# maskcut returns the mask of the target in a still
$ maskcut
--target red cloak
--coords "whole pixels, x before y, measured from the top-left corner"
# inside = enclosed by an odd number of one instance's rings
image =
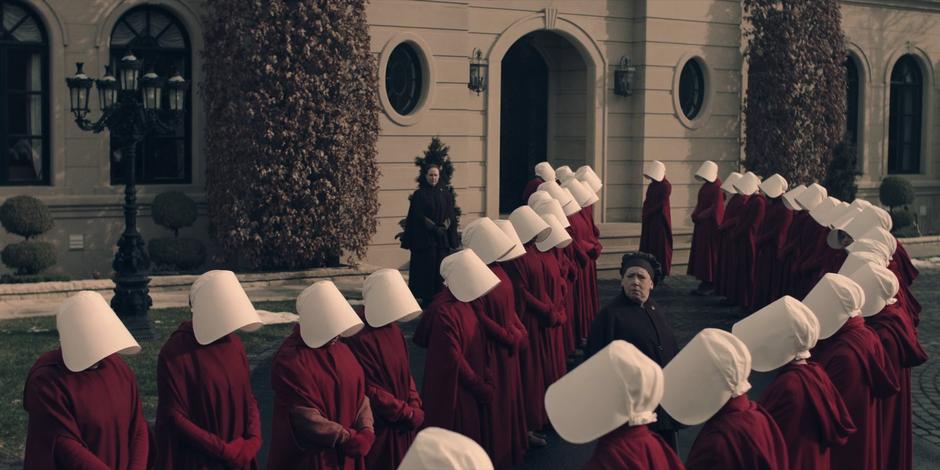
[[[157,367],[158,404],[156,422],[156,469],[191,469],[226,468],[257,469],[256,455],[262,444],[259,409],[251,388],[249,367],[243,344],[237,335],[229,334],[205,346],[199,344],[195,338],[191,321],[184,321],[169,338],[160,351]]]
[[[524,394],[527,426],[531,431],[540,429],[549,421],[544,406],[544,394],[548,386],[560,377],[557,370],[557,359],[563,348],[558,333],[564,312],[561,293],[562,282],[554,256],[551,252],[541,253],[531,241],[525,245],[527,254],[502,264],[512,281],[516,303],[516,310],[528,334],[528,346],[519,352]]]
[[[900,241],[898,241],[896,250],[888,266],[889,269],[894,272],[899,281],[900,289],[896,297],[898,301],[911,316],[915,327],[919,325],[920,315],[922,307],[910,290],[910,286],[919,274],[918,270],[914,267],[909,256]]]
[[[570,233],[573,239],[574,253],[576,257],[574,267],[577,271],[577,278],[570,291],[574,302],[574,314],[571,321],[577,345],[583,344],[597,310],[596,260],[591,255],[599,255],[599,243],[596,242],[590,222],[586,218],[585,210],[583,209],[576,214],[568,218],[571,224]]]
[[[848,438],[856,430],[840,393],[821,367],[816,363],[791,364],[782,367],[774,380],[764,391],[760,403],[775,420],[788,446],[788,460],[791,469],[807,469],[830,470],[830,448],[846,444]]]
[[[910,317],[898,304],[887,306],[877,315],[866,318],[865,322],[876,332],[885,350],[888,361],[892,363],[900,390],[898,394],[880,400],[880,435],[882,467],[900,470],[909,470],[913,467],[912,420],[911,368],[923,364],[927,359],[927,355],[919,343],[918,334]]]
[[[654,255],[662,266],[663,276],[670,275],[673,246],[670,205],[671,184],[665,177],[660,181],[651,181],[648,186],[642,209],[642,220],[640,244],[639,250]]]
[[[410,371],[407,347],[403,333],[394,322],[379,328],[369,326],[364,317],[364,310],[361,305],[354,308],[365,324],[364,328],[354,336],[342,340],[353,353],[364,372],[366,396],[369,398],[374,417],[375,440],[365,459],[366,468],[380,470],[384,469],[395,470],[413,441],[417,430],[423,422],[424,414],[420,397]]]
[[[681,461],[676,453],[658,434],[651,432],[647,425],[631,426],[626,424],[600,438],[597,443],[590,459],[582,468],[586,470],[680,470],[684,468]]]
[[[766,199],[763,194],[755,194],[750,196],[744,207],[744,212],[729,234],[733,244],[733,252],[736,259],[734,264],[735,274],[733,274],[736,281],[731,290],[731,294],[738,304],[747,311],[752,311],[755,277],[756,245],[758,234],[765,215]]]
[[[490,407],[495,395],[495,375],[486,363],[486,346],[483,332],[473,307],[455,298],[448,287],[440,291],[431,307],[433,311],[422,387],[425,415],[425,427],[435,426],[457,432],[471,438],[486,449],[491,440],[489,433],[492,428],[489,418],[491,414]]]
[[[716,293],[731,299],[737,282],[736,275],[736,256],[738,252],[731,235],[738,225],[740,219],[744,216],[746,204],[750,196],[735,194],[730,198],[726,207],[723,219],[718,228],[719,247],[718,258],[718,270],[716,280]]]
[[[780,272],[781,282],[779,287],[779,291],[774,294],[774,298],[778,298],[784,295],[790,295],[798,298],[795,292],[796,284],[797,280],[793,277],[793,266],[801,259],[800,255],[806,243],[803,238],[803,234],[804,226],[809,223],[816,223],[810,216],[808,211],[795,211],[783,245],[778,254],[780,261]]]
[[[603,247],[600,241],[600,235],[599,230],[593,220],[593,205],[583,209],[581,213],[585,226],[585,231],[588,235],[587,239],[591,244],[590,248],[587,252],[589,259],[588,264],[585,268],[585,276],[583,288],[587,290],[586,298],[590,303],[589,313],[587,321],[587,328],[584,332],[585,338],[589,330],[590,326],[600,307],[597,280],[597,260],[602,253]]]
[[[817,223],[814,219],[804,225],[806,245],[802,248],[801,260],[795,264],[796,277],[802,290],[797,293],[803,294],[799,298],[803,298],[821,279],[827,273],[835,273],[839,271],[848,254],[845,249],[834,249],[829,246],[827,240],[830,229]]]
[[[490,450],[490,456],[495,468],[509,468],[522,462],[528,443],[528,432],[525,409],[525,398],[520,367],[519,350],[528,344],[527,332],[516,312],[516,303],[513,282],[500,263],[493,263],[488,266],[500,278],[500,283],[486,295],[471,302],[484,333],[487,367],[494,371],[495,398],[489,407],[491,428],[490,441],[486,447]]]
[[[561,326],[561,331],[565,358],[573,353],[576,347],[576,335],[575,324],[577,320],[576,315],[580,313],[577,309],[575,290],[580,274],[577,258],[587,256],[580,252],[576,244],[573,240],[565,249],[558,248],[554,249],[561,276],[565,285],[565,291],[564,305],[566,321]],[[571,237],[571,227],[566,229]]]
[[[83,468],[100,470],[115,469],[142,470],[148,468],[149,434],[146,420],[143,415],[136,378],[127,363],[114,353],[101,361],[99,367],[75,373],[68,370],[63,361],[61,349],[55,349],[40,356],[28,373],[22,404],[29,415],[24,470],[59,468],[67,462],[71,468]]]
[[[268,457],[267,468],[278,469],[328,469],[365,470],[365,458],[345,454],[338,445],[315,445],[305,449],[301,447],[291,420],[291,410],[299,407],[316,409],[326,419],[347,429],[355,429],[361,407],[366,399],[364,374],[360,365],[346,344],[338,342],[317,348],[309,348],[301,338],[299,324],[283,342],[272,362],[272,387],[274,394],[274,408],[271,445]]]
[[[538,190],[538,186],[544,182],[546,182],[539,177],[535,177],[528,182],[525,187],[523,191],[521,205],[528,205],[528,200],[531,195]]]
[[[893,366],[888,360],[877,334],[865,324],[862,318],[857,316],[850,319],[831,337],[820,341],[812,352],[811,359],[823,367],[838,390],[840,390],[857,432],[850,436],[846,444],[832,449],[831,467],[837,469],[879,470],[881,448],[878,409],[880,401],[898,392],[899,388]]]
[[[774,297],[774,293],[778,288],[774,284],[780,282],[779,278],[780,274],[779,270],[778,251],[784,242],[786,234],[792,221],[793,212],[785,207],[781,197],[768,199],[765,213],[755,245],[756,249],[754,297],[753,302],[753,310],[758,310],[780,297]]]
[[[789,469],[786,442],[780,430],[770,415],[758,404],[749,400],[746,394],[731,399],[711,418],[706,422],[693,444],[686,460],[686,468],[690,470],[702,469],[743,470],[761,469],[770,470],[784,470]]]
[[[717,270],[718,244],[720,240],[718,236],[718,227],[724,218],[724,194],[720,187],[722,183],[721,179],[716,177],[714,182],[705,182],[701,187],[698,193],[697,205],[691,215],[691,219],[694,225],[691,248],[687,273],[704,282],[714,283]]]
[[[897,261],[899,265],[899,271],[901,274],[901,279],[904,284],[911,285],[918,276],[919,272],[913,264],[910,256],[903,245],[900,240],[897,240],[897,245],[896,250],[893,256]]]

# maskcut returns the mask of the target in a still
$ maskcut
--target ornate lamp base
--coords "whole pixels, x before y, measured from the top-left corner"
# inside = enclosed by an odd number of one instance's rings
[[[121,276],[117,274],[113,279],[116,285],[114,290],[115,294],[111,301],[111,307],[119,316],[132,335],[139,340],[154,339],[156,336],[147,314],[148,309],[152,306],[152,300],[149,294],[148,285],[150,281],[149,277],[145,275],[139,275]]]

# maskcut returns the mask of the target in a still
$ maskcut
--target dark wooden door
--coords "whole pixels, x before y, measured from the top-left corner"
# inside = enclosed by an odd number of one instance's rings
[[[510,48],[502,60],[500,154],[500,214],[506,214],[523,204],[522,194],[526,184],[534,175],[533,169],[535,164],[546,160],[547,126],[548,69],[543,59],[527,38],[522,38]]]

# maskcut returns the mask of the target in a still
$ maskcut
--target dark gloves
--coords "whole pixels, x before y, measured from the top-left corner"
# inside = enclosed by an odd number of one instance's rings
[[[368,453],[375,438],[374,432],[367,428],[359,431],[350,429],[348,430],[350,437],[340,445],[343,452],[348,455],[358,457],[364,456]]]

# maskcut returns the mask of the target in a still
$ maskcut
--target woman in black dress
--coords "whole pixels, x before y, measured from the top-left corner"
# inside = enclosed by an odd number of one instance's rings
[[[459,245],[457,234],[457,221],[453,197],[447,187],[439,183],[441,179],[441,167],[436,164],[429,164],[422,167],[422,173],[419,179],[419,188],[411,195],[409,211],[406,220],[405,235],[411,253],[409,272],[409,287],[415,297],[421,299],[422,305],[427,305],[442,286],[442,279],[439,273],[439,267],[442,260]]]

